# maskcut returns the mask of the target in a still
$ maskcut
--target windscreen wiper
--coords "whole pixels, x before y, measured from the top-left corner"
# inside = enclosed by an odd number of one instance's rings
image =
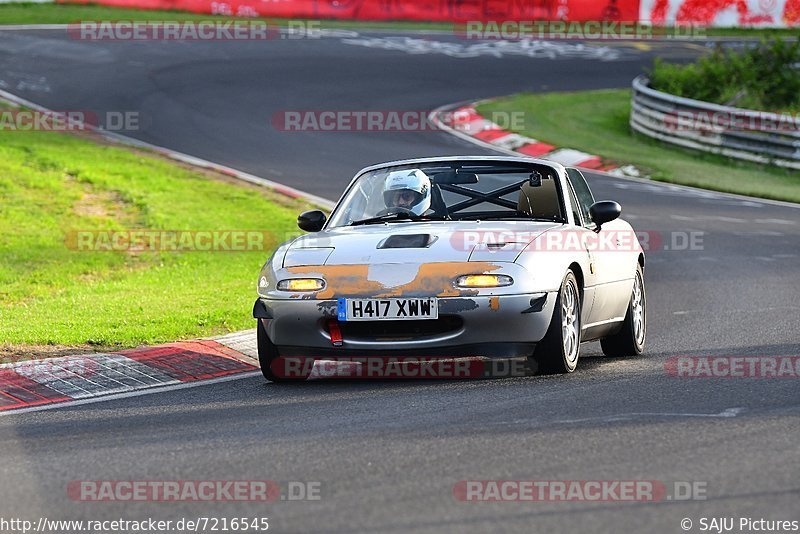
[[[559,217],[546,218],[548,217],[531,217],[526,215],[504,214],[506,215],[494,214],[495,215],[490,214],[476,215],[465,214],[458,219],[460,220],[470,220],[474,219],[485,220],[514,220],[537,221],[543,221],[550,222],[563,223],[566,222]]]
[[[403,212],[396,213],[392,213],[378,216],[355,221],[351,222],[349,226],[355,226],[376,223],[393,221],[402,220],[412,219],[417,218],[409,213]]]
[[[351,226],[363,225],[375,223],[396,221],[409,220],[417,221],[448,220],[448,218],[440,215],[428,215],[418,216],[403,212],[399,213],[393,213],[374,217],[360,220],[354,221],[349,224]]]

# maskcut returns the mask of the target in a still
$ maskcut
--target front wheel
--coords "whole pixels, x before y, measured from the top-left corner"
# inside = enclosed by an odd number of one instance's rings
[[[310,375],[313,367],[313,360],[307,360],[303,358],[289,358],[281,357],[276,347],[268,337],[261,320],[257,324],[257,344],[260,367],[264,377],[271,382],[288,383],[305,381]]]
[[[570,269],[566,274],[559,291],[550,325],[545,336],[536,346],[533,355],[529,358],[540,373],[549,374],[573,372],[576,368],[580,350],[581,330],[581,303],[579,286],[573,273]]]
[[[646,334],[646,297],[643,279],[643,272],[641,266],[637,264],[637,270],[635,276],[632,292],[625,319],[619,332],[601,340],[601,347],[604,354],[610,356],[633,356],[641,354],[644,349]]]

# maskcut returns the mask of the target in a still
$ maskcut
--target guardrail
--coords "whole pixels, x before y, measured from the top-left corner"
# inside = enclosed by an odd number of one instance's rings
[[[630,126],[639,133],[662,141],[689,148],[755,162],[796,169],[800,169],[800,115],[780,114],[729,107],[672,95],[652,89],[646,76],[638,76],[633,82]]]

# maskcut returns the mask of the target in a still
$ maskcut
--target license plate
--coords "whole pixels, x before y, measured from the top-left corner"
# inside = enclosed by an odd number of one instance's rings
[[[436,298],[383,299],[343,299],[338,299],[338,320],[343,321],[403,320],[415,320],[438,319],[438,303]]]

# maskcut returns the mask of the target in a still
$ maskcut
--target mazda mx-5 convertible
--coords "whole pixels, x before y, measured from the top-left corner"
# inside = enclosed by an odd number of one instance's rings
[[[631,226],[620,218],[621,206],[614,201],[596,201],[580,171],[549,161],[512,157],[442,157],[392,162],[365,168],[356,175],[328,218],[322,211],[307,211],[298,217],[299,228],[309,233],[280,245],[263,267],[258,282],[258,298],[254,306],[260,364],[264,376],[271,381],[303,380],[309,376],[314,360],[334,360],[360,357],[505,358],[525,357],[538,372],[563,373],[575,370],[582,341],[600,340],[605,355],[639,355],[644,349],[646,330],[646,308],[643,251]],[[275,363],[288,357],[313,362],[287,373]]]

